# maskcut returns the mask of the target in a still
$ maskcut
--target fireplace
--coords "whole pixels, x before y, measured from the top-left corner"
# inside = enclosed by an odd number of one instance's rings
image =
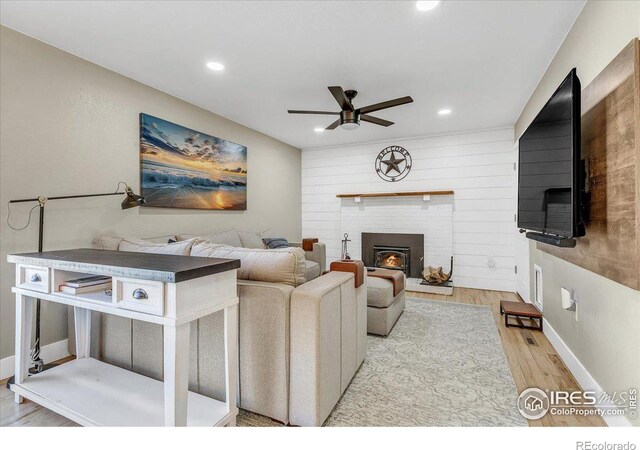
[[[424,255],[424,235],[420,234],[386,233],[362,233],[362,258],[363,262],[366,267],[375,267],[403,271],[407,277],[416,278],[420,278],[420,260]]]
[[[378,246],[374,245],[373,249],[374,255],[374,263],[375,267],[394,270],[402,270],[408,277],[410,273],[410,247],[398,247]]]

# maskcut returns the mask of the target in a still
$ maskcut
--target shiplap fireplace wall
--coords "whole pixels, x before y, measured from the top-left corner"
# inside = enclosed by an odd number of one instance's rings
[[[317,237],[327,244],[327,262],[340,258],[342,233],[347,232],[352,240],[349,251],[354,258],[360,254],[360,232],[394,232],[388,220],[372,226],[366,223],[389,211],[395,211],[396,219],[406,222],[412,219],[423,223],[399,224],[395,232],[409,233],[421,229],[425,234],[425,261],[442,266],[448,271],[448,252],[451,247],[455,261],[455,286],[511,291],[515,290],[514,253],[516,194],[514,135],[513,128],[460,134],[397,140],[385,142],[302,150],[302,232],[304,237]],[[398,145],[407,149],[412,156],[413,166],[408,176],[399,182],[385,182],[376,175],[373,165],[377,154],[388,145]],[[339,199],[336,194],[421,191],[454,190],[453,196],[432,197],[428,202],[419,197],[363,198],[361,203],[355,203],[353,199]],[[443,233],[439,242],[432,234]],[[450,231],[446,232],[448,216],[451,224]]]
[[[424,257],[425,265],[442,266],[447,272],[450,262],[450,258],[453,254],[453,195],[448,196],[434,196],[425,201],[422,196],[416,197],[396,197],[362,198],[360,202],[356,202],[353,198],[345,198],[341,199],[339,223],[341,237],[347,232],[351,241],[349,245],[350,256],[354,259],[361,259],[361,233],[386,233],[423,234],[425,251]],[[390,241],[383,244],[394,245]]]

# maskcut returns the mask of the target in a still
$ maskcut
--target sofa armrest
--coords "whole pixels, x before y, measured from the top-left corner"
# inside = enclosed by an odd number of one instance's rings
[[[319,264],[320,268],[320,275],[326,271],[326,245],[323,243],[317,242],[313,244],[313,250],[309,251],[305,251],[305,258],[310,261],[313,261]],[[298,247],[302,248],[302,243],[289,243],[293,247]]]
[[[355,374],[355,291],[352,273],[331,272],[295,288],[291,296],[290,345],[290,385],[289,418],[291,424],[302,426],[320,426],[326,419],[341,396],[345,386],[344,357],[353,353],[354,367]],[[347,343],[342,330],[353,330],[353,339],[349,338]],[[349,380],[354,375],[350,372]]]
[[[258,281],[238,280],[239,303],[239,320],[240,408],[273,418],[287,424],[289,420],[288,392],[289,388],[290,314],[290,299],[294,288],[284,284]]]

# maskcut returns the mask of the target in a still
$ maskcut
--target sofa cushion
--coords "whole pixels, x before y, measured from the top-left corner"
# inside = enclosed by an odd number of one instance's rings
[[[320,276],[320,265],[316,262],[308,260],[305,260],[305,278],[307,282],[312,280]]]
[[[245,248],[254,248],[265,249],[266,246],[262,240],[261,233],[241,231],[237,231],[239,237],[242,244],[241,246]]]
[[[240,237],[238,233],[235,229],[231,229],[226,231],[209,235],[205,235],[183,234],[177,235],[177,240],[180,241],[196,238],[200,238],[205,239],[209,241],[214,244],[222,244],[227,245],[233,247],[243,247]]]
[[[271,249],[250,249],[239,247],[232,247],[207,243],[195,243],[191,249],[191,256],[237,259],[241,260],[241,266],[238,272],[238,279],[282,283],[295,287],[305,283],[305,260],[304,251],[299,248]]]
[[[213,244],[207,241],[202,241],[197,243],[192,246],[190,256],[203,257],[209,257],[213,258],[216,257],[220,257],[215,254],[218,249],[227,248],[235,248],[227,245],[221,244]],[[237,249],[242,249],[241,247]]]
[[[133,240],[122,239],[118,247],[118,251],[123,251],[160,254],[173,255],[179,255],[186,256],[190,255],[191,249],[196,240],[189,240],[173,243],[155,243],[141,239]]]
[[[394,300],[393,291],[393,285],[391,281],[386,279],[375,277],[367,277],[367,305],[381,308],[385,308],[392,304]]]

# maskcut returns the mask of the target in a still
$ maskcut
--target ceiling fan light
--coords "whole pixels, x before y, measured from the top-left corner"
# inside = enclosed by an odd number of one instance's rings
[[[340,125],[342,129],[347,130],[353,130],[358,128],[360,123],[360,112],[356,111],[343,110],[340,114]]]
[[[341,128],[345,130],[354,130],[358,128],[360,124],[357,122],[346,122],[341,124]]]

